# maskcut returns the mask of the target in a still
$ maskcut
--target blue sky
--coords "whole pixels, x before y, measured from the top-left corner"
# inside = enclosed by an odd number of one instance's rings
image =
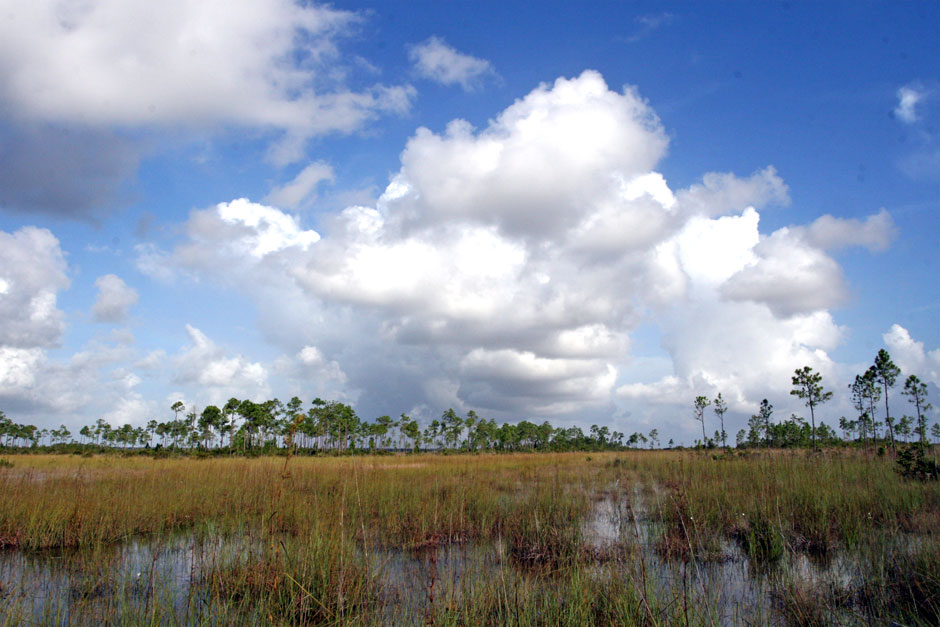
[[[844,385],[886,346],[904,371],[940,385],[940,295],[936,246],[940,200],[940,7],[935,3],[489,3],[447,2],[295,4],[285,0],[160,4],[112,0],[20,3],[3,1],[0,47],[0,408],[15,420],[47,426],[167,419],[175,399],[200,407],[229,398],[330,397],[353,403],[364,418],[407,412],[426,421],[451,406],[487,416],[650,431],[690,443],[697,427],[689,410],[694,396],[724,393],[735,431],[767,396],[784,416],[803,410],[788,396],[790,372],[806,364],[823,372],[837,399],[823,412],[829,424],[850,413]]]

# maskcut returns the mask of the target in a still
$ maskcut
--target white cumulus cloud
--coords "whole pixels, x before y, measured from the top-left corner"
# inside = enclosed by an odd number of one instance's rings
[[[164,281],[172,280],[178,270],[185,267],[216,273],[218,277],[235,278],[236,270],[250,268],[259,260],[274,254],[306,250],[321,239],[316,231],[303,229],[297,217],[278,209],[242,198],[221,203],[209,209],[194,211],[186,225],[187,241],[172,254],[150,246],[138,246],[137,267],[144,273]]]
[[[255,297],[271,332],[292,348],[280,363],[284,372],[306,367],[317,373],[342,372],[347,386],[385,413],[390,402],[425,408],[444,403],[502,413],[505,417],[555,414],[583,420],[585,412],[612,412],[615,403],[641,413],[657,403],[685,403],[691,396],[722,392],[736,410],[747,411],[804,364],[830,375],[836,369],[829,355],[845,335],[829,311],[847,291],[841,267],[826,251],[855,243],[877,251],[889,242],[893,225],[886,211],[863,220],[830,218],[761,234],[759,207],[788,203],[787,186],[771,166],[744,178],[710,172],[688,189],[673,189],[655,168],[668,147],[666,134],[653,110],[633,89],[611,90],[597,72],[588,72],[537,87],[478,130],[457,119],[440,134],[420,128],[404,147],[400,168],[374,206],[352,206],[321,220],[322,239],[285,211],[241,200],[194,212],[185,226],[186,240],[167,256],[176,267],[200,275],[224,276]],[[640,383],[618,379],[628,370],[633,332],[648,322],[657,324],[672,371],[656,373]]]
[[[787,228],[783,228],[760,241],[753,249],[756,259],[742,268],[728,279],[721,287],[722,295],[732,300],[747,300],[765,304],[779,317],[828,309],[839,304],[844,300],[847,290],[841,268],[837,262],[820,249],[811,246]]]
[[[573,79],[560,78],[552,85],[542,85],[500,113],[486,128],[478,132],[462,119],[451,122],[442,136],[422,127],[408,142],[402,155],[402,169],[379,203],[398,219],[423,225],[436,222],[469,222],[494,225],[509,237],[561,237],[565,231],[593,214],[602,203],[622,201],[623,182],[648,173],[665,153],[667,139],[657,117],[635,90],[611,91],[599,73],[590,70]]]
[[[0,231],[0,318],[0,345],[22,348],[47,347],[56,345],[64,330],[64,314],[57,307],[57,293],[70,285],[67,265],[58,240],[49,230],[26,226],[13,233]]]

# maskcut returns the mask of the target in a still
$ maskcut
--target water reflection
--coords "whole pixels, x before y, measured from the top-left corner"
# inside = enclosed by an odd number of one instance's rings
[[[121,545],[82,550],[31,552],[8,550],[0,552],[0,624],[30,621],[41,624],[100,624],[131,616],[131,623],[152,615],[156,623],[196,624],[215,623],[208,576],[229,564],[259,560],[266,547],[256,538],[240,535],[209,539],[187,533],[160,540],[134,539]],[[706,560],[665,559],[655,548],[664,530],[648,512],[648,497],[638,489],[619,491],[613,488],[598,498],[582,525],[583,556],[572,566],[595,578],[622,577],[629,581],[653,607],[682,607],[691,623],[714,622],[721,624],[786,624],[786,605],[803,590],[828,590],[834,598],[862,586],[864,575],[859,560],[838,552],[823,560],[787,552],[783,561],[765,566],[751,562],[736,543],[723,541],[718,555]],[[454,607],[500,580],[511,586],[525,585],[527,578],[544,577],[544,573],[519,567],[510,560],[501,538],[489,542],[445,545],[412,551],[360,546],[358,555],[380,587],[381,623],[420,624],[432,620],[435,609]],[[848,600],[844,606],[829,610],[827,621],[836,624],[864,623]]]

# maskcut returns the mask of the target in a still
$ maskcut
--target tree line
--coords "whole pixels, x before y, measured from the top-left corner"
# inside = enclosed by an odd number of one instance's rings
[[[889,395],[901,378],[901,370],[892,360],[888,352],[882,348],[877,354],[872,365],[863,373],[856,375],[854,380],[848,387],[852,405],[858,413],[856,418],[840,417],[838,423],[841,436],[823,421],[817,426],[816,413],[819,407],[832,399],[834,393],[824,388],[822,375],[808,366],[796,369],[792,377],[790,394],[804,401],[810,412],[810,422],[795,414],[780,422],[773,422],[774,408],[767,399],[762,400],[758,412],[749,418],[747,428],[738,431],[735,442],[738,447],[818,447],[820,443],[827,446],[853,441],[863,443],[884,442],[897,454],[897,441],[910,442],[912,438],[922,445],[928,445],[928,436],[940,443],[940,423],[934,423],[928,431],[928,413],[933,407],[928,401],[928,387],[915,374],[910,374],[904,382],[901,394],[906,397],[913,415],[904,414],[899,418],[891,414]],[[697,445],[713,448],[720,443],[727,448],[727,434],[724,428],[724,414],[728,410],[720,392],[713,401],[704,396],[697,396],[693,404],[694,419],[701,423],[703,436]],[[712,406],[719,423],[719,429],[709,438],[706,433],[706,408]],[[884,399],[883,414],[880,403]]]
[[[248,454],[261,451],[274,451],[291,446],[301,451],[337,453],[398,450],[423,451],[617,450],[627,448],[661,448],[658,429],[627,434],[594,424],[586,434],[580,427],[556,427],[547,421],[538,424],[525,420],[514,423],[483,419],[471,410],[464,418],[451,408],[422,429],[416,420],[403,413],[397,419],[384,414],[369,422],[360,418],[349,404],[315,398],[306,409],[301,398],[293,397],[286,404],[275,398],[261,403],[231,398],[221,407],[210,405],[200,411],[177,400],[170,408],[174,418],[165,421],[149,420],[145,426],[111,425],[103,418],[81,428],[76,437],[64,425],[52,430],[13,422],[0,411],[0,447],[20,448],[77,444],[120,449],[197,450]],[[883,442],[896,451],[897,440],[909,441],[913,437],[925,445],[928,440],[927,416],[932,407],[927,401],[928,387],[915,375],[908,376],[901,391],[914,413],[896,419],[890,412],[889,395],[902,374],[883,348],[869,369],[855,377],[849,388],[852,404],[859,413],[855,419],[839,418],[838,432],[823,421],[816,425],[817,410],[834,395],[823,387],[821,375],[808,366],[795,370],[790,394],[801,399],[810,410],[810,422],[795,414],[779,422],[773,420],[774,407],[764,398],[757,413],[751,416],[745,429],[738,430],[735,444],[739,447],[811,447],[840,445],[849,442],[870,443]],[[729,445],[724,420],[728,407],[720,392],[714,400],[698,395],[693,404],[695,420],[701,423],[702,437],[694,445],[707,448]],[[719,427],[710,438],[706,430],[707,408],[712,407]],[[934,423],[928,435],[940,442],[940,424]],[[674,447],[671,439],[665,446]]]
[[[79,429],[77,443],[121,449],[147,448],[170,450],[194,450],[243,453],[279,450],[291,445],[298,451],[343,453],[387,450],[500,451],[543,450],[608,450],[649,445],[659,447],[658,430],[628,435],[593,424],[587,434],[579,427],[556,427],[547,421],[537,424],[526,420],[499,424],[493,419],[486,420],[470,410],[464,418],[451,408],[421,430],[417,420],[403,413],[397,418],[380,416],[370,422],[361,419],[349,404],[315,398],[306,411],[302,399],[293,396],[286,404],[274,399],[259,403],[232,398],[221,407],[210,405],[198,413],[195,407],[189,410],[179,400],[170,407],[174,417],[164,422],[151,420],[144,426],[135,428],[128,424],[113,428],[104,418]],[[66,426],[50,430],[14,423],[0,412],[0,447],[37,447],[48,444],[53,446],[75,441]]]

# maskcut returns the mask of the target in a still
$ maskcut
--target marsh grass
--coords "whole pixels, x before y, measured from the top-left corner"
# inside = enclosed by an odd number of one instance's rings
[[[918,624],[938,623],[940,489],[937,482],[908,481],[893,470],[892,460],[859,450],[817,455],[779,451],[714,456],[688,451],[636,451],[627,453],[341,457],[327,458],[150,458],[146,457],[23,455],[0,473],[0,544],[11,555],[71,554],[41,572],[66,578],[67,586],[49,588],[39,609],[28,600],[27,580],[13,586],[0,568],[0,624],[32,620],[89,624],[104,616],[106,622],[198,623],[271,622],[278,624],[413,623],[458,624],[704,624],[776,621],[807,625],[845,615]],[[856,572],[849,581],[813,581],[786,566],[800,555],[824,563],[836,556],[851,558]],[[721,592],[713,579],[744,570],[752,572],[739,592]],[[129,545],[146,547],[133,573],[125,565]],[[596,538],[599,511],[611,518],[602,543]],[[418,581],[404,585],[397,581],[407,573]],[[172,549],[178,538],[185,538],[185,550]]]

